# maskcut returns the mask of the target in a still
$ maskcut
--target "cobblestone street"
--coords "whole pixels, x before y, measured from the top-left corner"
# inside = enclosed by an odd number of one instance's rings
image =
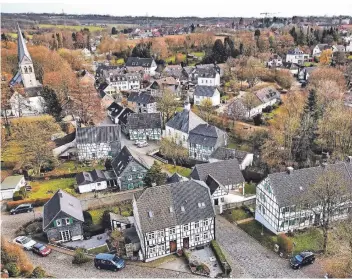
[[[261,245],[238,227],[230,223],[224,218],[220,216],[217,216],[216,223],[216,237],[218,242],[221,246],[230,262],[230,264],[233,268],[232,277],[244,277],[261,278],[265,277],[278,278],[301,278],[308,277],[303,271],[291,269],[287,260],[281,258]]]

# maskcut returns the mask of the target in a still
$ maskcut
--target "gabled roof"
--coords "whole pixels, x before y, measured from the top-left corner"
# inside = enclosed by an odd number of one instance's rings
[[[232,149],[224,147],[219,147],[211,154],[211,158],[213,158],[219,160],[227,160],[236,158],[241,163],[248,153],[249,154],[248,152],[239,150]]]
[[[131,130],[138,129],[151,129],[160,128],[161,130],[162,123],[161,118],[161,114],[159,113],[137,113],[133,114],[129,114],[127,123],[128,129],[133,129]]]
[[[49,224],[54,220],[58,213],[62,212],[80,221],[84,222],[83,212],[80,201],[76,198],[71,195],[60,189],[53,196],[44,206],[43,211],[43,230],[45,230]]]
[[[23,175],[17,175],[15,176],[9,176],[4,179],[0,184],[0,189],[3,190],[15,189],[16,187],[19,183],[24,177]]]
[[[84,185],[107,180],[104,174],[101,170],[96,170],[95,168],[95,170],[88,172],[82,172],[77,174],[76,177],[77,186]]]
[[[228,189],[223,186],[223,185],[210,175],[208,175],[205,181],[206,185],[208,186],[210,190],[210,194],[213,195],[215,191],[219,188],[223,188],[221,189],[225,191],[225,193],[228,193]]]
[[[76,140],[77,144],[84,144],[95,143],[97,144],[102,143],[119,142],[121,137],[120,129],[120,125],[106,125],[106,126],[84,127],[78,127],[76,131]]]
[[[139,92],[131,92],[129,96],[128,97],[128,102],[133,102],[143,104],[148,104],[155,103],[156,101],[155,99],[150,93],[141,91]]]
[[[147,169],[138,159],[134,158],[129,149],[125,146],[124,146],[118,155],[112,160],[111,164],[116,176],[119,176],[132,160],[138,163],[143,167]]]
[[[192,180],[188,181],[146,188],[138,198],[135,196],[138,213],[140,220],[140,228],[143,233],[159,230],[198,221],[201,220],[215,217],[215,212],[209,190],[205,183],[200,181]]]
[[[174,173],[172,176],[168,177],[167,182],[168,183],[173,183],[185,181],[189,181],[187,180],[189,179],[177,173]]]
[[[32,62],[32,60],[27,48],[26,44],[22,35],[21,29],[20,28],[18,24],[17,25],[18,45],[18,61],[19,63],[24,62]]]
[[[129,67],[134,67],[138,66],[145,67],[151,67],[151,65],[153,62],[154,61],[153,58],[148,58],[132,57],[128,57],[128,58],[125,65]]]
[[[169,120],[166,124],[166,126],[170,127],[188,134],[190,130],[194,129],[196,127],[200,124],[206,124],[206,122],[190,110],[186,109],[185,109],[181,112],[177,112],[174,117]]]
[[[338,162],[338,163],[321,166],[314,167],[295,170],[291,172],[284,172],[269,174],[265,180],[267,181],[271,188],[275,197],[279,207],[292,205],[296,204],[299,197],[306,193],[308,188],[316,183],[321,175],[323,175],[325,171],[333,172],[338,174],[346,181],[352,194],[352,162]]]
[[[75,141],[76,136],[76,132],[74,132],[69,134],[68,134],[63,137],[55,139],[54,142],[56,146],[56,148],[64,145],[73,141],[74,139]]]
[[[230,159],[232,160],[220,161],[212,163],[198,164],[194,167],[191,173],[191,178],[198,180],[205,181],[209,174],[216,180],[223,185],[234,185],[239,184],[245,182],[244,178],[241,171],[239,167],[239,163],[237,159]]]
[[[215,126],[207,124],[199,124],[196,128],[192,129],[189,133],[189,142],[193,144],[199,144],[199,145],[212,147],[215,146],[218,141],[219,140],[223,141],[223,139],[227,138],[227,134],[226,133]]]
[[[109,107],[107,109],[112,117],[116,117],[117,116],[124,110],[123,106],[120,106],[122,105],[115,103],[117,102],[112,102],[114,103],[111,103]]]
[[[198,96],[211,97],[214,95],[218,87],[208,86],[197,85],[195,88],[194,96]]]
[[[274,87],[270,86],[261,89],[255,92],[255,94],[259,100],[263,103],[266,103],[272,100],[276,99],[280,99],[280,94]]]
[[[127,125],[129,115],[136,113],[129,108],[124,108],[124,109],[118,116],[119,123],[123,123],[123,124]]]

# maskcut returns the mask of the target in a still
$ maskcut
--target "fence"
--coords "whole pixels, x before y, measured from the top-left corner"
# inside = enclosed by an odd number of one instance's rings
[[[247,206],[254,205],[256,202],[256,197],[252,197],[254,198],[250,198],[250,199],[239,202],[230,203],[226,204],[223,205],[223,210],[231,209],[235,208],[239,208],[243,206]]]

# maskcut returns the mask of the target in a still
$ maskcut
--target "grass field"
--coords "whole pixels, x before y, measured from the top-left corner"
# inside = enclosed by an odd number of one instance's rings
[[[20,147],[16,141],[12,140],[8,142],[4,148],[3,146],[1,152],[2,150],[1,157],[2,165],[8,167],[14,167],[17,162],[21,161],[22,152],[23,152],[22,148]]]
[[[67,178],[63,179],[58,179],[39,181],[34,181],[29,183],[32,187],[32,191],[29,193],[28,198],[34,199],[39,198],[44,198],[53,196],[53,195],[57,190],[62,189],[71,194],[75,195],[74,189],[73,187],[75,182],[75,178]]]
[[[94,224],[101,224],[102,218],[104,211],[108,210],[117,214],[120,214],[120,208],[121,210],[121,215],[125,217],[130,216],[132,216],[132,205],[130,204],[125,204],[127,205],[105,207],[97,209],[89,210],[88,211],[92,218],[93,225]]]
[[[98,165],[86,165],[79,163],[75,164],[77,163],[74,161],[65,161],[59,165],[53,170],[49,172],[45,173],[45,176],[56,176],[66,174],[83,172],[84,171],[90,171],[94,169],[102,170],[106,168],[104,167],[106,166],[97,164]]]
[[[102,30],[106,29],[106,28],[98,26],[84,26],[76,25],[78,26],[72,25],[63,25],[45,24],[41,24],[37,25],[41,28],[45,28],[60,29],[69,29],[77,31],[80,31],[81,29],[88,28],[90,32],[98,31],[102,31]]]
[[[185,168],[180,166],[176,166],[169,164],[164,164],[163,163],[162,168],[166,170],[172,174],[176,173],[176,172],[181,175],[185,177],[189,177],[191,173],[192,170],[188,168]]]
[[[12,37],[12,38],[17,39],[17,33],[8,33],[6,34]],[[28,33],[27,37],[30,39],[34,38],[33,37],[33,35],[29,35]]]
[[[323,235],[321,230],[316,228],[312,228],[304,232],[299,232],[295,233],[294,237],[290,237],[293,241],[296,244],[294,248],[294,252],[297,253],[308,250],[315,251],[319,251],[323,249]]]
[[[109,252],[108,246],[106,245],[103,246],[90,249],[86,250],[89,252],[87,253],[94,254],[105,253]]]
[[[199,58],[201,58],[205,56],[205,52],[193,52],[189,53]]]

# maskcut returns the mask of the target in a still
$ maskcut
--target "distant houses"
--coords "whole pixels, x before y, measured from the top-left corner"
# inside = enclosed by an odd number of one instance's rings
[[[128,57],[128,58],[125,64],[126,67],[133,67],[131,68],[138,67],[142,67],[144,71],[145,74],[152,76],[154,76],[156,72],[157,66],[157,65],[153,58],[148,58],[132,57]]]

